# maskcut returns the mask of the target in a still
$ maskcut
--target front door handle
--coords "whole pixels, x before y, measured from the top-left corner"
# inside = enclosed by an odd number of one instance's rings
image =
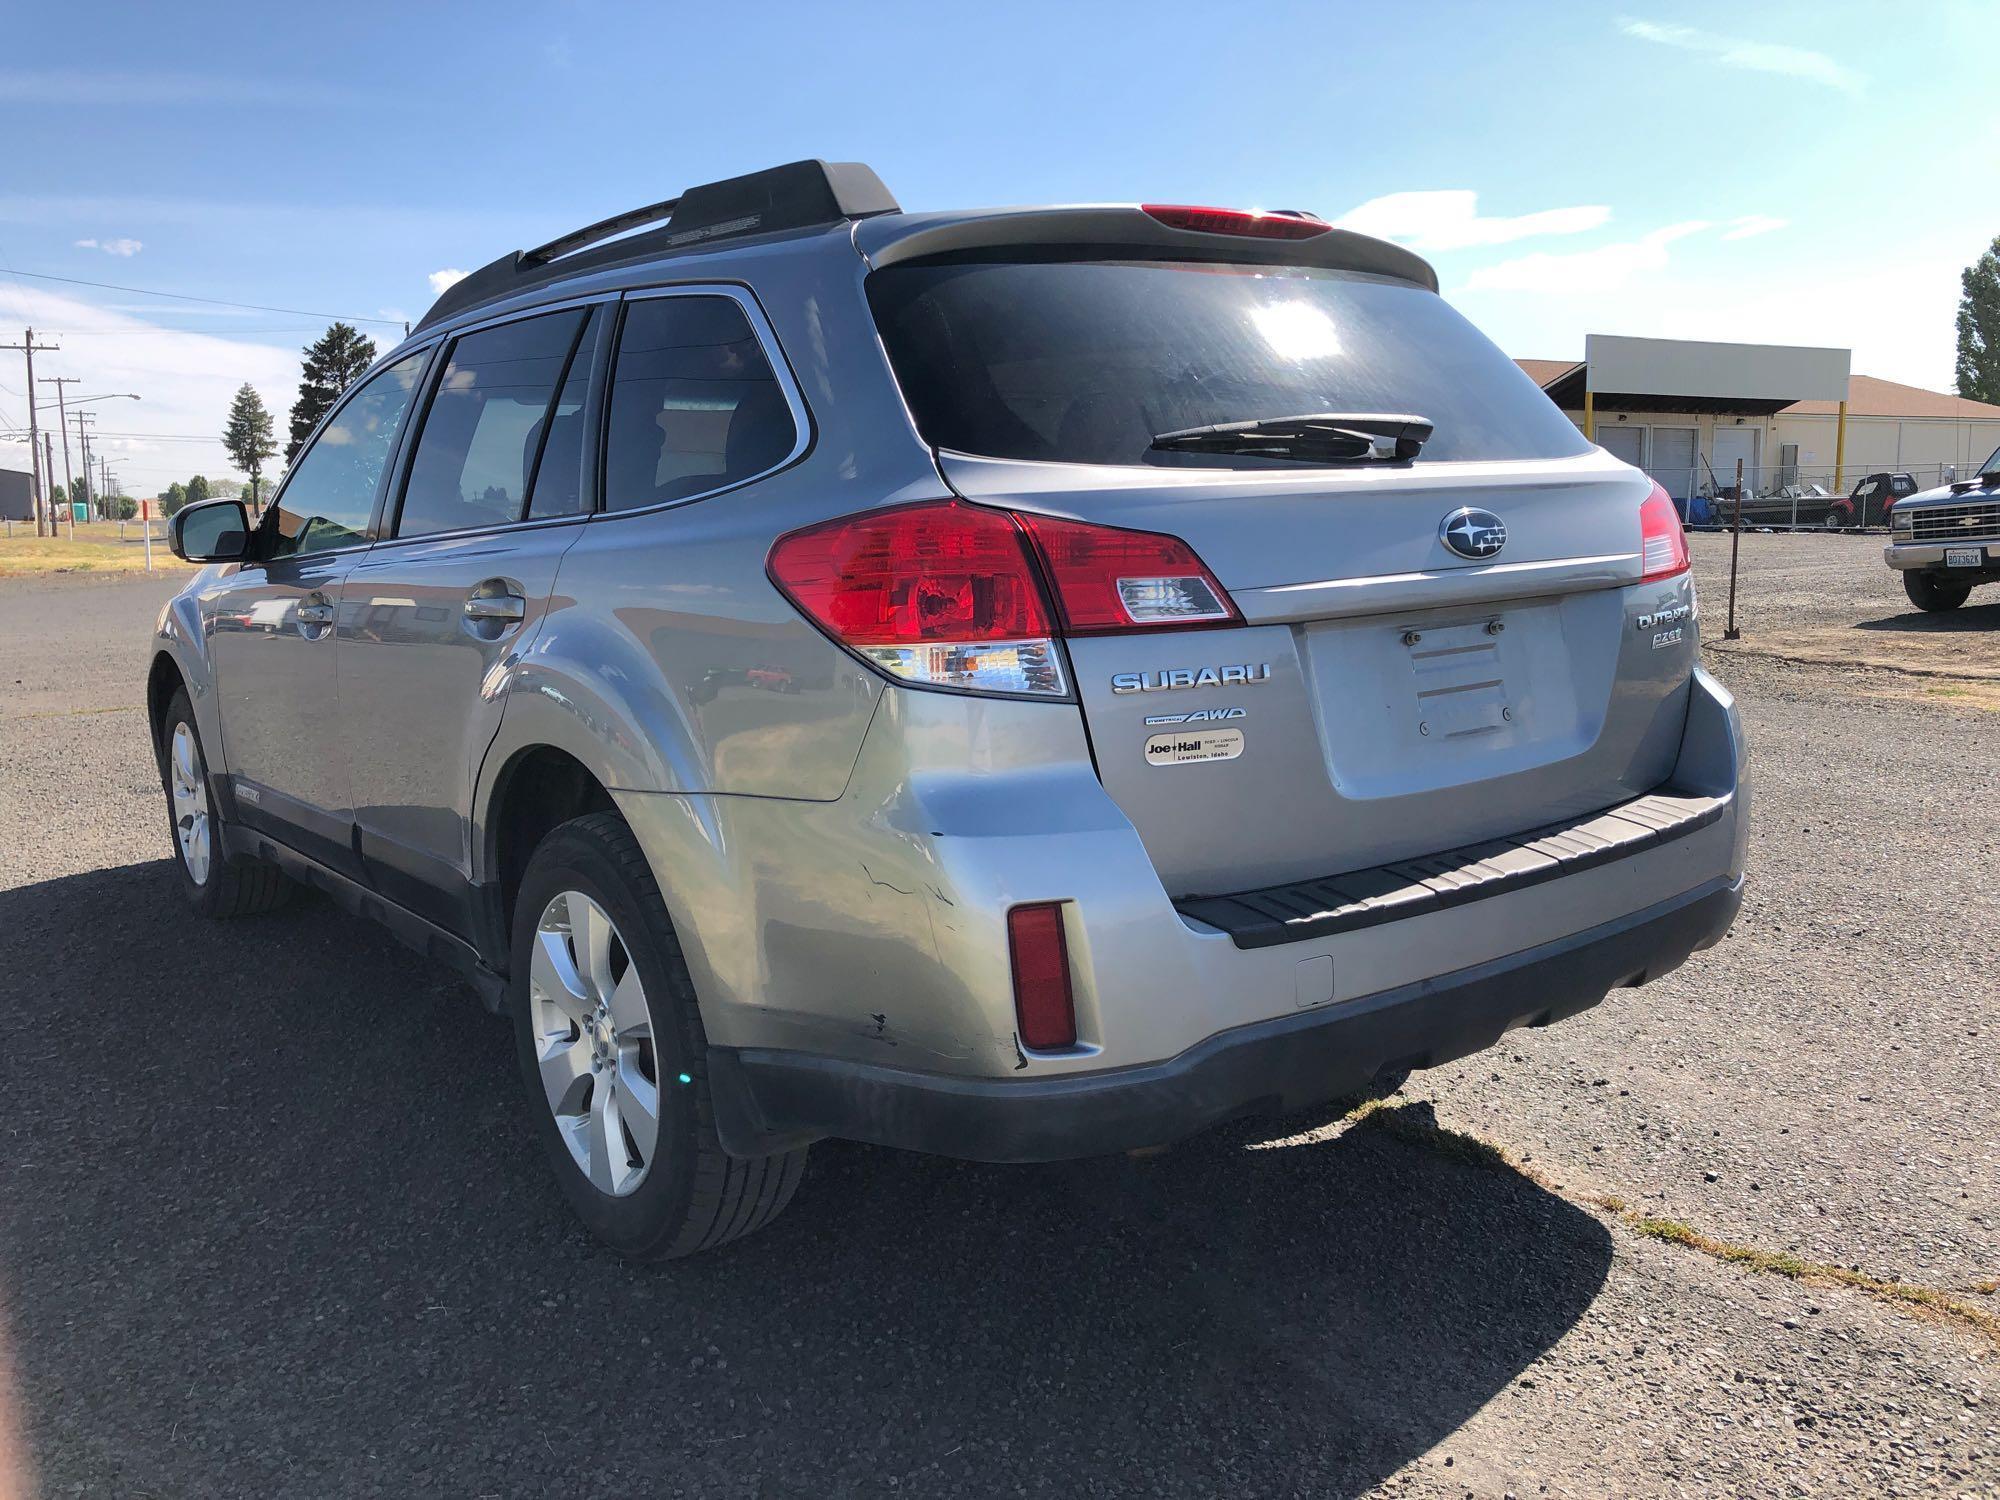
[[[523,597],[509,593],[494,594],[477,594],[470,596],[464,601],[463,612],[467,619],[475,621],[492,621],[519,622],[525,618],[526,601]]]
[[[336,618],[336,608],[332,603],[321,600],[308,600],[297,604],[295,612],[295,618],[302,632],[310,638],[318,638],[316,632],[318,628],[332,625]]]

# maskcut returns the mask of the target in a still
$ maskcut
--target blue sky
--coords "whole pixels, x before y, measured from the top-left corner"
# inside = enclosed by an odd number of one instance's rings
[[[104,441],[135,494],[227,464],[213,439],[234,386],[250,379],[285,421],[300,349],[325,319],[167,301],[10,274],[32,272],[391,321],[363,327],[391,342],[432,297],[431,279],[690,184],[808,155],[869,161],[908,207],[1135,199],[1309,209],[1412,244],[1438,265],[1446,294],[1514,356],[1577,357],[1586,331],[1852,346],[1859,372],[1947,388],[1958,271],[2000,232],[2000,119],[1974,101],[2000,44],[2000,9],[1986,4],[1215,4],[664,4],[168,6],[13,6],[0,68],[0,327],[48,329],[64,346],[36,371],[82,376],[85,390],[138,390],[145,400],[102,404]],[[0,433],[26,419],[19,355],[0,355]],[[26,467],[25,445],[0,442],[0,466]]]

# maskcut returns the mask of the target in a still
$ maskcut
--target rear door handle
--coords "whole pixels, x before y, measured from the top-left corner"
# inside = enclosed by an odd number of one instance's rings
[[[523,597],[509,593],[496,594],[478,594],[470,596],[463,603],[463,613],[467,619],[477,621],[501,621],[518,622],[525,618],[526,602]]]
[[[333,623],[335,619],[335,607],[330,603],[320,602],[318,603],[300,603],[296,609],[296,618],[301,624],[318,625],[325,625]]]

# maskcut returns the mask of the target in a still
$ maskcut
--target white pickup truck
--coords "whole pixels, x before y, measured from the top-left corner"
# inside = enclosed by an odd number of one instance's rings
[[[1895,501],[1890,517],[1891,540],[1884,553],[1886,565],[1901,572],[1907,596],[1920,609],[1933,612],[1956,609],[1965,602],[1973,586],[2000,581],[2000,450],[1995,450],[1974,479],[1955,482]]]

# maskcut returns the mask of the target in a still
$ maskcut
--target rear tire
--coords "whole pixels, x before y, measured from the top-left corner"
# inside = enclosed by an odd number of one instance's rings
[[[233,918],[271,911],[287,902],[294,887],[275,866],[248,856],[230,855],[225,846],[220,821],[215,817],[202,742],[187,693],[183,687],[175,691],[157,728],[156,747],[177,874],[185,898],[196,913],[213,918]]]
[[[1904,587],[1911,602],[1926,612],[1942,612],[1956,609],[1966,602],[1972,586],[1948,582],[1930,574],[1911,570],[1903,574]]]
[[[536,1130],[566,1198],[592,1234],[635,1261],[668,1260],[718,1246],[762,1228],[787,1206],[804,1172],[805,1147],[754,1160],[731,1157],[717,1138],[707,1072],[707,1046],[691,979],[652,871],[627,825],[614,813],[594,813],[562,824],[545,837],[528,862],[514,910],[509,995],[520,1065]]]

